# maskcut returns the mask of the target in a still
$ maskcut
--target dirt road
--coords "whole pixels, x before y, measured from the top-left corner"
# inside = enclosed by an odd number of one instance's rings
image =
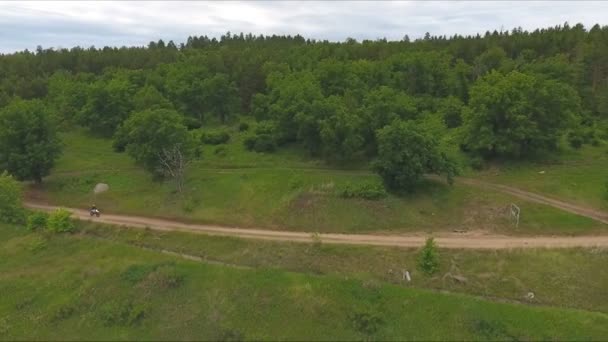
[[[405,247],[421,247],[429,234],[387,235],[331,234],[320,234],[313,238],[313,233],[278,231],[254,229],[233,228],[209,225],[189,224],[165,220],[133,216],[104,214],[99,218],[91,218],[86,210],[68,209],[73,213],[75,217],[81,220],[91,220],[107,224],[139,228],[147,227],[154,230],[171,231],[178,231],[211,235],[230,236],[242,238],[280,241],[301,242],[312,242],[319,238],[321,243]],[[464,249],[499,249],[522,248],[560,248],[583,247],[608,247],[608,235],[602,236],[555,237],[549,236],[525,237],[515,237],[474,233],[435,233],[434,236],[438,245],[443,248]],[[32,203],[25,203],[29,208],[47,211],[54,210],[59,207]]]

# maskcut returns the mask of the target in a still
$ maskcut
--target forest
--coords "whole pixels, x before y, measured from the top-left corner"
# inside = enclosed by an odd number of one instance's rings
[[[205,36],[190,36],[185,43],[150,42],[147,47],[76,47],[69,49],[38,49],[0,55],[0,170],[6,170],[18,179],[39,182],[48,175],[63,147],[57,132],[81,125],[92,135],[112,139],[115,151],[124,151],[155,177],[176,176],[172,170],[181,159],[204,158],[200,151],[200,144],[219,144],[231,138],[222,127],[235,126],[249,134],[243,145],[250,151],[269,154],[288,146],[298,146],[303,154],[334,165],[367,165],[381,176],[389,190],[410,191],[425,174],[434,173],[452,179],[464,165],[481,169],[488,161],[532,159],[558,152],[563,143],[575,148],[608,140],[608,26],[563,25],[527,32],[519,28],[473,36],[433,36],[427,33],[422,39],[411,40],[407,35],[400,41],[375,40],[334,42],[307,39],[301,36],[269,36],[227,33],[218,39]],[[251,128],[242,118],[256,121]],[[178,151],[179,159],[169,152]]]

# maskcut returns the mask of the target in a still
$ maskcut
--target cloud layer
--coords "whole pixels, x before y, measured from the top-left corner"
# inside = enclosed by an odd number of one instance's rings
[[[185,41],[189,35],[205,35],[218,37],[228,31],[261,34],[300,34],[308,38],[342,41],[349,37],[360,40],[381,38],[400,39],[406,34],[413,38],[422,37],[426,31],[435,35],[472,34],[516,27],[527,29],[552,26],[567,22],[571,24],[582,23],[588,27],[596,23],[608,25],[608,2],[592,1],[541,1],[537,2],[511,1],[424,1],[367,2],[363,1],[296,1],[196,2],[192,1],[153,2],[133,1],[109,2],[45,1],[13,2],[0,2],[0,53],[26,49],[34,50],[38,45],[45,47],[102,46],[145,45],[152,40],[173,40],[177,43]]]

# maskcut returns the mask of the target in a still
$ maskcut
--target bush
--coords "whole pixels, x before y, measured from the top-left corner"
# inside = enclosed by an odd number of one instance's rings
[[[0,173],[0,221],[7,223],[23,223],[25,217],[22,205],[22,191],[20,183],[6,172]]]
[[[253,148],[255,152],[271,152],[275,151],[276,147],[275,141],[274,140],[272,136],[265,134],[257,136],[255,144]]]
[[[483,169],[485,164],[483,158],[479,156],[475,156],[470,159],[470,164],[473,169],[478,171]]]
[[[578,131],[572,131],[568,133],[567,138],[568,142],[570,146],[576,149],[579,149],[584,143],[584,136],[580,130],[576,130]]]
[[[73,232],[76,228],[74,224],[71,219],[71,214],[68,210],[62,209],[58,209],[49,215],[47,222],[47,229],[52,232],[56,233]]]
[[[376,310],[365,310],[360,312],[356,312],[351,315],[350,319],[356,331],[365,335],[371,336],[377,332],[384,322],[384,321],[380,313]]]
[[[244,145],[246,149],[250,151],[261,152],[272,152],[276,150],[276,144],[273,137],[267,134],[261,134],[257,135],[248,136],[244,141]]]
[[[387,193],[385,187],[380,183],[366,183],[358,184],[348,183],[338,188],[337,190],[339,197],[346,198],[360,198],[370,200],[376,200],[387,197]]]
[[[29,231],[34,231],[39,230],[46,229],[47,226],[48,214],[47,214],[43,212],[35,212],[30,215],[29,216],[27,220],[27,226],[26,226]]]
[[[244,139],[244,146],[247,150],[252,151],[254,148],[256,141],[256,136],[252,135],[247,137]]]
[[[227,155],[227,150],[225,146],[219,146],[214,150],[214,154],[218,156],[223,157]]]
[[[257,135],[274,135],[276,128],[276,126],[274,122],[270,121],[261,121],[263,122],[259,122],[255,129],[256,136]]]
[[[424,273],[428,275],[432,275],[439,270],[439,255],[433,238],[427,238],[426,242],[419,255],[418,266],[420,270]]]
[[[187,128],[188,130],[192,130],[200,128],[202,125],[200,120],[192,117],[184,117],[183,123]]]
[[[201,142],[204,144],[213,145],[217,145],[226,143],[230,140],[230,136],[227,132],[223,131],[211,131],[207,132],[204,132],[201,137]]]
[[[238,129],[241,132],[247,131],[249,128],[249,124],[245,122],[243,122],[239,124]]]
[[[607,202],[608,200],[608,179],[605,184],[604,198]]]
[[[130,326],[134,325],[144,317],[144,309],[139,306],[135,306],[130,302],[125,302],[111,301],[102,306],[100,314],[102,322],[107,326]]]

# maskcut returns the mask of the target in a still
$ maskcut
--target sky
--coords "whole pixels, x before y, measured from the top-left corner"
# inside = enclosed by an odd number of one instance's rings
[[[153,40],[184,42],[191,35],[220,36],[228,31],[269,35],[276,34],[299,34],[307,38],[343,41],[347,38],[400,40],[406,34],[413,39],[421,37],[428,31],[433,35],[473,34],[518,27],[529,30],[557,25],[583,23],[587,28],[595,24],[608,25],[608,1],[369,1],[165,1],[161,2],[127,1],[0,1],[0,52],[7,53],[26,49],[33,50],[39,45],[45,48],[70,48],[74,46],[142,46]]]

